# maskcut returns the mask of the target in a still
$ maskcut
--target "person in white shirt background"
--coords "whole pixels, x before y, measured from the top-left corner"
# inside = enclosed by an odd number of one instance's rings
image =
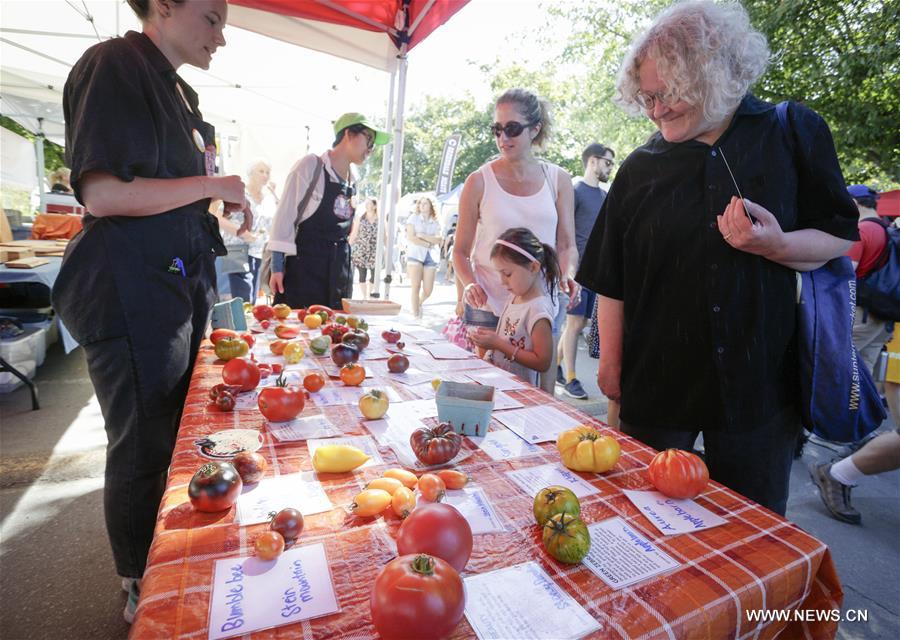
[[[431,199],[423,196],[417,203],[416,211],[406,219],[407,251],[407,270],[411,287],[411,308],[416,317],[422,317],[422,305],[432,293],[436,274],[440,258],[441,226]]]

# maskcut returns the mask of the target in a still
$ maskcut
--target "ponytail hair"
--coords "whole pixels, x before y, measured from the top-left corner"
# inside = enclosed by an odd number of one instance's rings
[[[538,261],[545,279],[550,296],[555,299],[556,291],[561,275],[557,254],[555,250],[551,245],[541,242],[529,229],[521,228],[511,228],[500,235],[498,239],[516,246],[525,254],[499,243],[493,245],[490,254],[490,258],[499,257],[521,266],[529,268],[533,261]]]

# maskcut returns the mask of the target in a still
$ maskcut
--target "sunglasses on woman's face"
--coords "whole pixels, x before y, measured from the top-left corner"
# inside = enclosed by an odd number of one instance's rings
[[[509,121],[506,125],[502,125],[499,123],[495,123],[491,126],[491,130],[494,136],[500,138],[501,133],[505,133],[508,138],[514,138],[519,136],[529,125],[520,123],[516,121]]]

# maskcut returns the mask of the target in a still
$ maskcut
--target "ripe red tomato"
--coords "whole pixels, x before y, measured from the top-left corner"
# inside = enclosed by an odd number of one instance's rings
[[[293,508],[286,508],[273,515],[270,524],[270,529],[279,533],[287,543],[291,543],[297,539],[302,531],[304,526],[304,520],[301,512]]]
[[[401,339],[401,334],[398,330],[391,328],[393,329],[386,330],[382,332],[382,339],[386,342],[392,344],[396,343]]]
[[[449,423],[441,423],[433,429],[424,427],[415,430],[410,437],[410,445],[417,458],[426,465],[435,465],[442,464],[452,459],[459,453],[462,443],[462,437],[454,431]]]
[[[250,360],[245,358],[235,358],[226,362],[222,373],[223,379],[226,384],[240,387],[241,391],[250,391],[256,388],[260,381],[261,375],[258,366]]]
[[[696,497],[705,489],[709,481],[709,472],[703,460],[697,455],[679,449],[667,449],[654,457],[648,468],[648,476],[652,484],[662,493],[670,497],[678,499],[687,499]]]
[[[370,602],[373,623],[380,636],[385,640],[416,637],[423,640],[435,640],[449,636],[463,617],[465,604],[465,595],[462,581],[457,571],[440,558],[420,554],[416,555],[403,555],[391,561],[381,570],[373,586]]]
[[[471,554],[473,543],[471,528],[466,519],[452,506],[439,503],[418,503],[416,507],[404,521],[399,530],[397,537],[398,554],[425,553],[439,557],[446,561],[457,571],[463,570]]]
[[[347,386],[359,386],[365,378],[365,368],[361,365],[351,362],[341,367],[340,372],[340,380]]]
[[[257,452],[241,451],[232,459],[232,463],[238,472],[242,480],[246,484],[253,484],[258,482],[263,476],[267,468],[267,463],[265,458]]]
[[[273,560],[279,556],[284,550],[285,544],[285,540],[278,532],[269,530],[264,532],[257,537],[255,541],[256,556],[265,561]]]
[[[258,406],[262,414],[271,422],[282,422],[292,420],[303,410],[305,403],[305,393],[300,387],[292,386],[286,386],[282,375],[274,387],[267,387],[261,390],[258,397]]]
[[[216,461],[204,464],[194,475],[189,483],[188,494],[193,507],[198,511],[209,512],[223,511],[231,508],[241,491],[243,484],[240,476],[234,466],[227,462]]]
[[[312,393],[319,391],[324,387],[326,381],[324,375],[318,372],[313,372],[306,375],[303,380],[303,385],[306,390]]]
[[[240,336],[248,345],[251,349],[255,343],[255,339],[252,334],[248,332],[243,332]]]
[[[212,331],[210,335],[210,340],[214,346],[223,338],[227,337],[234,338],[239,337],[239,333],[231,329],[221,328],[217,328]]]
[[[403,373],[409,368],[409,359],[403,354],[396,353],[388,358],[387,364],[388,368],[391,373]]]
[[[275,312],[272,306],[266,305],[258,305],[253,308],[252,313],[255,318],[259,321],[269,320],[275,317]]]

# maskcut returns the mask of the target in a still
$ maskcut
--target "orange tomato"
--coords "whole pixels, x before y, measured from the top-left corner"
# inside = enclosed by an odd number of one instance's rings
[[[341,367],[340,372],[340,380],[347,386],[359,386],[365,378],[365,368],[361,365],[351,362]]]
[[[456,470],[444,469],[436,472],[439,477],[443,480],[448,489],[462,489],[468,482],[470,480],[469,476],[462,472]]]
[[[288,341],[279,339],[279,340],[272,341],[269,345],[270,351],[275,355],[282,355],[285,347],[288,343]]]
[[[700,457],[692,453],[676,449],[668,449],[657,454],[652,460],[647,470],[648,477],[657,490],[669,497],[680,499],[692,499],[703,492],[709,481],[709,473],[706,465]]]
[[[416,487],[418,480],[417,476],[413,473],[405,469],[399,468],[393,468],[384,472],[383,475],[386,478],[394,478],[400,481],[405,486],[410,489],[414,489]]]
[[[418,487],[423,499],[429,502],[440,502],[443,498],[445,494],[446,486],[440,476],[432,473],[425,473],[419,478]]]
[[[392,496],[392,508],[395,514],[401,518],[405,518],[414,510],[416,503],[416,498],[414,492],[410,489],[406,487],[401,487],[396,490]]]
[[[319,391],[324,387],[326,380],[322,373],[317,372],[313,372],[306,375],[303,380],[303,385],[306,390],[312,393]]]

